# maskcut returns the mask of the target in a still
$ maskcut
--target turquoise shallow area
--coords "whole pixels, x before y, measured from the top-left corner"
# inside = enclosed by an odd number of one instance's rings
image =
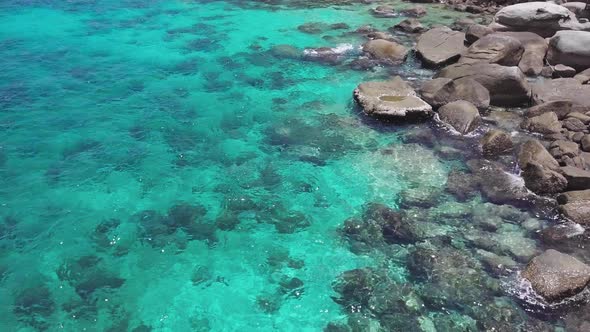
[[[407,188],[442,187],[453,163],[441,160],[433,151],[417,145],[401,145],[403,131],[374,125],[355,112],[350,93],[361,80],[386,77],[386,71],[356,71],[273,55],[269,50],[284,43],[298,48],[326,46],[358,48],[362,40],[339,29],[319,34],[305,34],[296,29],[305,22],[347,23],[351,30],[370,22],[381,28],[400,20],[374,20],[363,5],[298,9],[244,2],[239,5],[221,1],[5,1],[0,3],[0,213],[0,321],[3,331],[148,331],[320,331],[328,322],[346,320],[346,311],[333,301],[332,283],[344,270],[384,264],[380,256],[352,254],[338,231],[345,219],[360,213],[367,202],[383,202],[395,208],[399,193]],[[459,14],[439,18],[433,9],[425,22],[447,23]],[[407,270],[394,264],[390,268],[401,282],[407,279]],[[431,75],[428,71],[410,67],[404,69],[408,77]]]

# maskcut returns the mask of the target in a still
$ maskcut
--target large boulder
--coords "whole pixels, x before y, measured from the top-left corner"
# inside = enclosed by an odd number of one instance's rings
[[[575,30],[585,28],[577,20],[574,14],[564,7],[550,2],[529,2],[527,3],[522,3],[509,6],[503,8],[497,12],[494,18],[494,22],[491,26],[494,30],[501,31],[528,31],[536,33],[544,37],[549,37],[559,30]]]
[[[580,71],[590,68],[590,32],[586,31],[558,31],[550,40],[547,55],[548,62],[553,65],[561,64],[572,67],[579,71]]]
[[[536,76],[540,74],[544,65],[544,61],[548,46],[547,41],[543,38],[536,34],[531,32],[501,32],[495,34],[512,37],[520,41],[524,48],[524,50],[518,66],[525,75],[532,76]]]
[[[497,64],[477,63],[461,63],[448,66],[442,69],[437,75],[437,77],[455,79],[466,78],[470,78],[478,82],[488,90],[490,95],[490,104],[498,106],[517,106],[528,103],[530,99],[530,88],[525,77],[518,67],[505,67]]]
[[[464,45],[465,34],[462,32],[454,31],[447,27],[438,27],[430,30],[421,35],[418,39],[416,47],[417,56],[420,58],[425,66],[433,67],[442,66],[452,63],[458,60],[466,48]]]
[[[373,116],[394,119],[405,119],[412,120],[418,118],[427,118],[433,115],[432,107],[421,99],[417,97],[415,92],[407,83],[398,76],[389,81],[378,81],[361,83],[354,91],[354,97],[365,113]]]
[[[564,254],[550,248],[542,254],[532,259],[522,273],[522,277],[530,282],[534,291],[548,301],[558,301],[578,293],[583,290],[590,281],[590,266],[586,265],[570,255]]]
[[[458,100],[441,107],[438,112],[441,121],[448,124],[458,132],[464,135],[476,129],[481,120],[478,110],[472,103],[462,100]]]
[[[590,107],[590,85],[582,85],[579,81],[574,78],[561,78],[559,79],[552,79],[540,81],[532,84],[532,97],[534,104],[540,104],[555,101],[569,101],[573,104]]]
[[[363,51],[368,54],[372,57],[378,60],[398,64],[404,61],[408,54],[408,50],[402,45],[395,42],[381,39],[376,39],[366,42],[363,46]]]
[[[474,63],[478,62],[495,63],[506,66],[517,66],[521,59],[524,49],[523,45],[516,39],[509,36],[497,34],[490,34],[480,39],[470,46],[467,50],[461,57],[458,62],[461,63]]]
[[[464,78],[455,80],[446,78],[437,78],[424,83],[419,92],[423,99],[432,106],[438,108],[444,105],[455,101],[462,100],[468,101],[474,105],[480,110],[486,110],[490,104],[490,97],[489,92],[486,88],[476,81],[470,78]]]

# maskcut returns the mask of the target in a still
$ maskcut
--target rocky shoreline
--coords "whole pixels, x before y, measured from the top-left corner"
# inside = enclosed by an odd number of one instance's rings
[[[488,117],[499,108],[523,110],[519,132],[509,132],[488,122],[487,131],[480,139],[479,152],[482,159],[471,161],[475,173],[483,171],[490,185],[481,187],[484,195],[493,203],[517,205],[525,201],[541,202],[530,197],[539,195],[559,203],[560,221],[543,232],[554,242],[568,241],[568,235],[557,235],[565,226],[582,225],[581,229],[590,223],[590,84],[590,29],[584,4],[578,3],[557,4],[550,2],[532,2],[507,6],[497,11],[490,25],[469,24],[462,32],[445,27],[435,27],[418,36],[414,51],[424,67],[439,68],[434,78],[421,84],[416,91],[398,76],[387,82],[363,82],[354,92],[354,98],[366,114],[389,122],[412,121],[434,118],[449,128],[452,135],[470,135],[481,125],[482,119]],[[532,288],[548,302],[557,302],[581,292],[590,281],[590,267],[569,255],[551,249],[531,260],[521,275],[532,284]],[[363,50],[367,57],[378,60],[386,60],[394,64],[402,62],[409,51],[394,41],[375,38],[364,45]],[[506,179],[506,165],[517,163],[526,188],[515,188],[514,183]],[[388,9],[381,6],[374,10],[382,15]],[[413,33],[417,29],[405,29]]]

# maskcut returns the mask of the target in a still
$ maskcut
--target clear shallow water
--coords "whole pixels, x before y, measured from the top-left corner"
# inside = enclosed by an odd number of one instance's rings
[[[359,81],[388,77],[386,70],[354,71],[345,66],[328,66],[296,58],[291,50],[271,51],[277,45],[287,44],[298,48],[327,46],[357,49],[363,39],[347,32],[369,22],[382,29],[401,19],[377,20],[368,15],[367,6],[294,8],[253,3],[162,1],[4,1],[0,6],[0,182],[0,213],[3,219],[0,230],[0,322],[4,331],[66,330],[71,331],[219,331],[319,331],[330,322],[345,322],[350,308],[336,303],[333,285],[341,273],[358,267],[385,267],[397,282],[413,282],[403,260],[409,248],[397,245],[393,251],[354,252],[339,231],[347,218],[360,215],[368,202],[380,202],[396,208],[401,192],[410,188],[443,188],[450,169],[462,163],[418,144],[400,144],[409,128],[388,129],[368,121],[354,111],[350,94]],[[455,220],[432,224],[432,234],[455,234],[463,226],[457,218],[465,209],[480,210],[484,206],[478,198],[468,203],[448,202],[435,212]],[[306,22],[347,23],[350,29],[326,29],[322,34],[307,34],[296,28]],[[456,13],[444,14],[433,8],[424,23],[449,23]],[[517,241],[526,238],[535,245],[528,230],[511,224],[504,226]],[[443,314],[476,326],[459,311],[423,312],[423,318]],[[427,77],[431,73],[410,66],[401,69],[408,77]],[[518,310],[509,297],[499,292],[496,299]],[[433,322],[422,318],[422,329],[428,331]],[[470,242],[467,233],[459,241]]]

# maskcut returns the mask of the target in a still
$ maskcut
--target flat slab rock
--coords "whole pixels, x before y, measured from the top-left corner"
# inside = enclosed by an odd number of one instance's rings
[[[401,119],[410,120],[418,118],[427,118],[433,115],[432,107],[417,96],[415,91],[404,81],[398,76],[391,80],[387,81],[377,81],[361,83],[354,91],[354,98],[363,109],[366,114],[378,117],[401,120]]]
[[[426,66],[434,67],[446,65],[457,61],[461,55],[466,49],[464,45],[465,34],[462,32],[454,31],[447,27],[438,27],[430,30],[421,35],[418,39],[416,49],[418,57],[421,59]]]
[[[553,79],[541,81],[532,84],[532,96],[534,104],[538,105],[541,104],[556,101],[568,101],[574,104],[584,106],[590,106],[590,85],[582,85],[577,79],[571,78],[562,78],[560,79]]]
[[[540,295],[548,301],[555,302],[576,294],[583,290],[590,281],[590,267],[577,259],[569,255],[561,253],[553,249],[549,249],[542,254],[532,259],[522,273],[522,277],[529,281],[536,293]]]

